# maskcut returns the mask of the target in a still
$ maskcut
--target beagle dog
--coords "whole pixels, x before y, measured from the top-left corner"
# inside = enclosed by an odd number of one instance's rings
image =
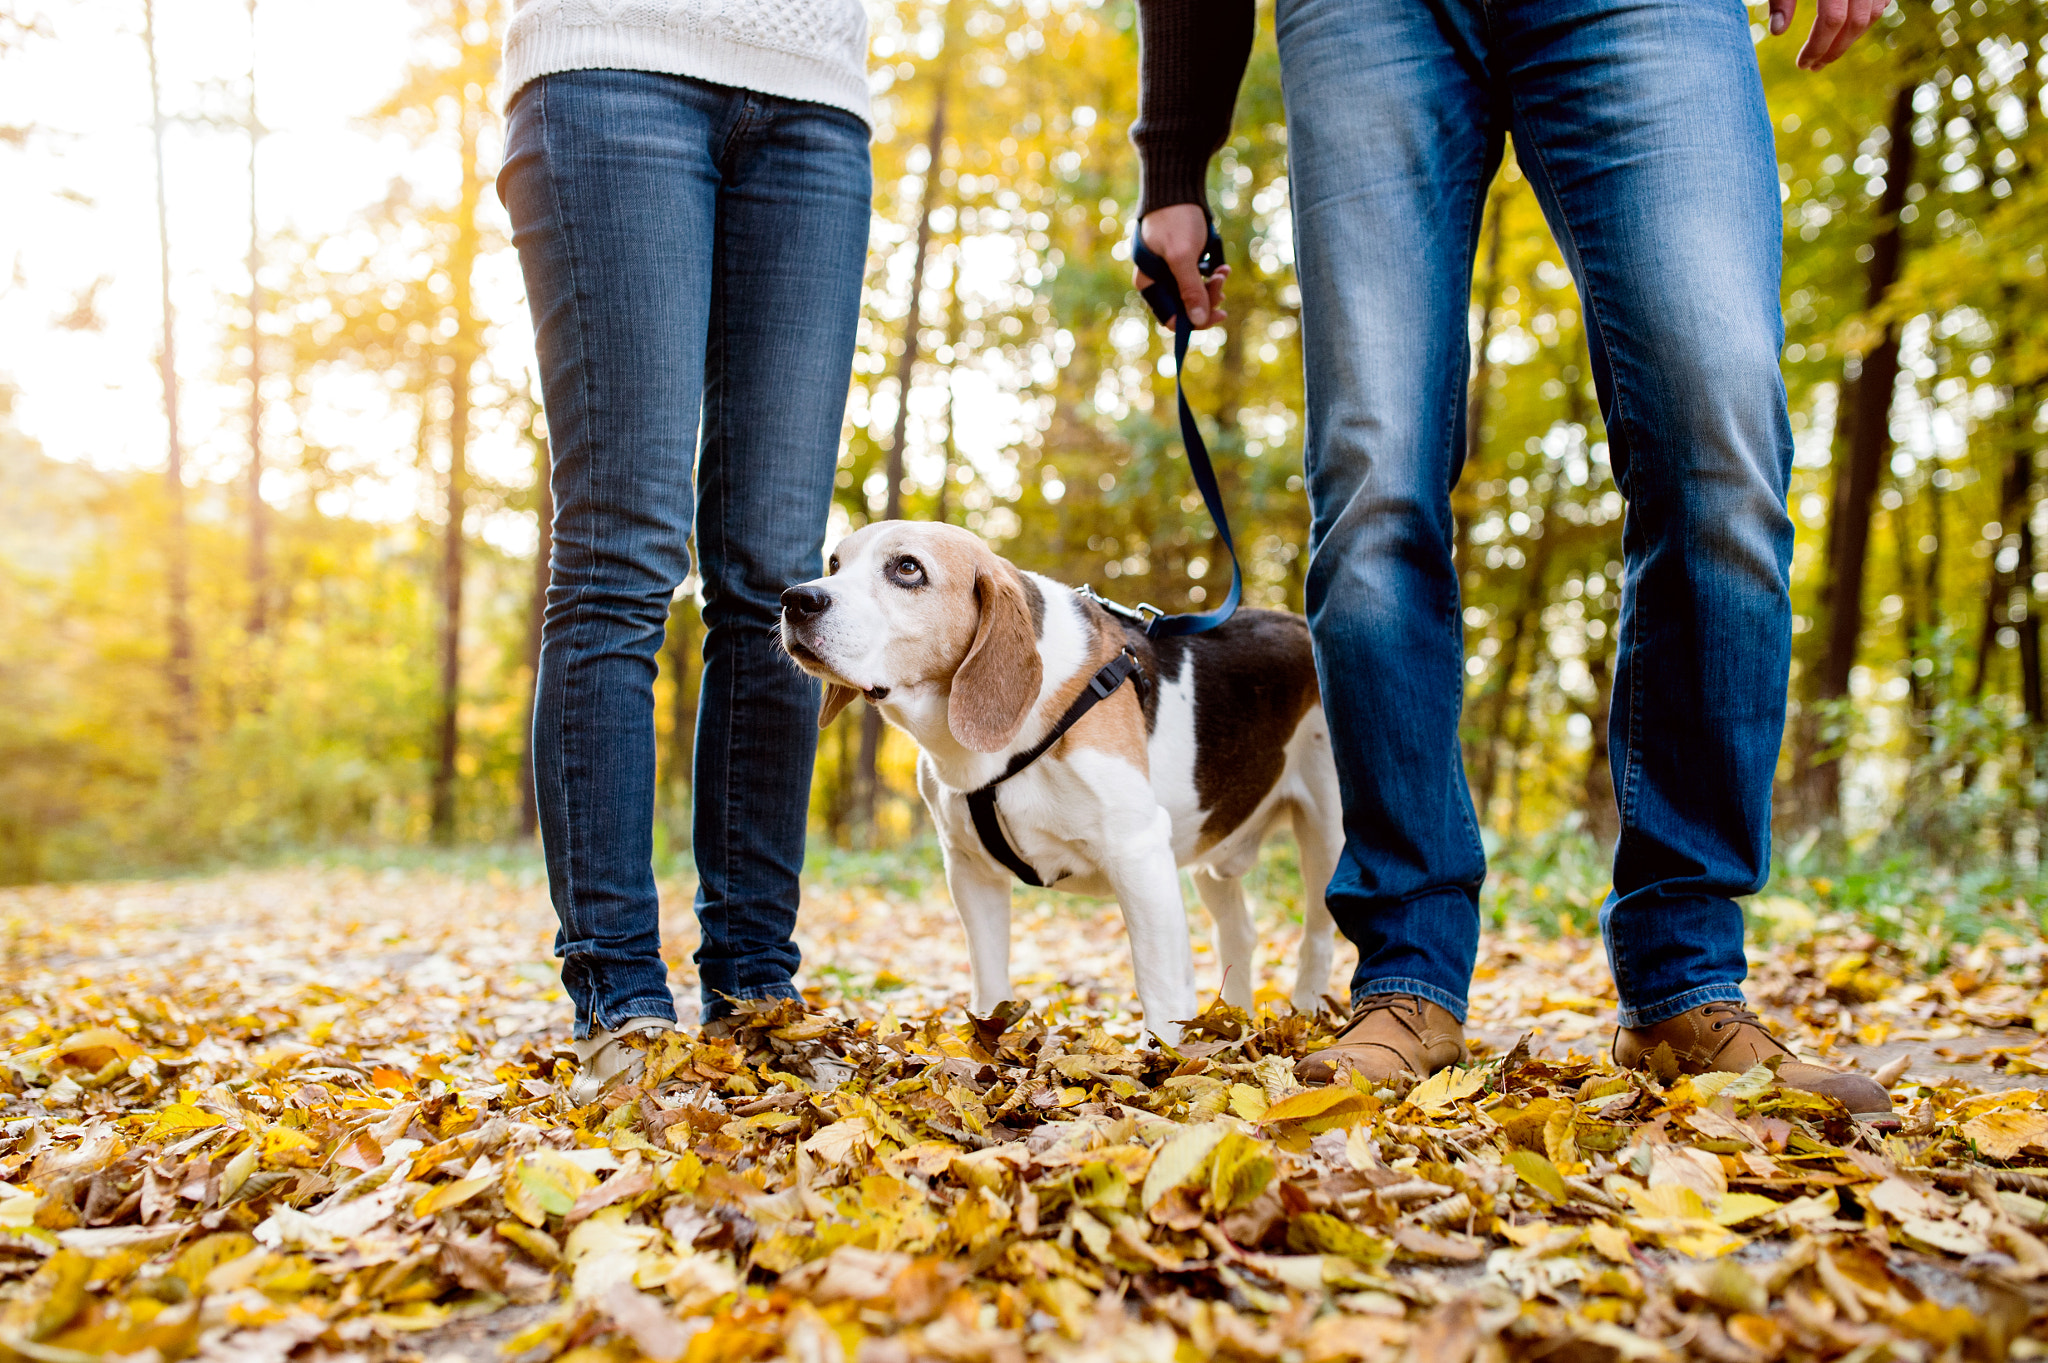
[[[975,1011],[985,1014],[1009,998],[1009,918],[1012,876],[979,836],[966,799],[1047,736],[1098,673],[1128,649],[1147,685],[1119,684],[1037,759],[998,786],[1000,825],[1015,851],[1049,887],[1118,899],[1131,941],[1138,996],[1147,1029],[1171,1045],[1198,1007],[1188,927],[1177,868],[1186,866],[1215,923],[1223,998],[1240,1008],[1252,1005],[1255,932],[1241,884],[1267,834],[1284,818],[1293,824],[1304,885],[1305,928],[1292,1002],[1303,1011],[1319,1007],[1331,971],[1335,929],[1323,898],[1343,842],[1339,791],[1306,623],[1292,614],[1246,608],[1207,634],[1155,639],[1079,592],[1004,561],[969,531],[943,524],[886,521],[862,528],[839,542],[825,576],[782,593],[781,638],[792,660],[825,683],[820,727],[861,694],[919,745],[918,784],[940,838],[949,890],[967,931]]]

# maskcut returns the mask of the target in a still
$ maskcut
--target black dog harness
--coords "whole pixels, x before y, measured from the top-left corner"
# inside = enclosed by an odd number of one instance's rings
[[[1217,627],[1235,612],[1242,596],[1241,570],[1212,463],[1182,385],[1192,327],[1167,264],[1145,245],[1140,228],[1133,241],[1133,263],[1154,281],[1141,294],[1161,323],[1173,326],[1178,419],[1193,478],[1232,563],[1232,581],[1225,598],[1214,611],[1171,615],[1152,606],[1128,607],[1105,599],[1086,586],[1078,594],[1142,628],[1148,637],[1192,635]],[[1001,775],[965,796],[975,828],[987,852],[1027,885],[1040,888],[1047,884],[1017,852],[1003,832],[996,809],[997,788],[1033,764],[1094,706],[1109,697],[1128,679],[1134,679],[1142,704],[1151,687],[1129,645],[1097,672],[1052,730],[1034,747],[1013,757]],[[1212,222],[1198,268],[1205,279],[1223,262],[1222,242]]]
[[[1131,649],[1127,644],[1114,659],[1097,671],[1057,723],[1041,741],[1028,750],[1012,757],[1002,774],[965,796],[975,828],[987,852],[1029,886],[1042,887],[1047,884],[1013,847],[1002,830],[996,807],[996,789],[1031,765],[1065,735],[1095,705],[1111,696],[1128,679],[1133,680],[1142,702],[1151,686]]]

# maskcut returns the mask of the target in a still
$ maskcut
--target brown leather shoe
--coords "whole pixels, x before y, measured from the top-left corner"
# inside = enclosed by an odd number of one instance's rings
[[[1450,1064],[1469,1059],[1458,1020],[1444,1008],[1418,997],[1395,994],[1368,995],[1332,1045],[1296,1062],[1295,1075],[1302,1083],[1330,1083],[1345,1065],[1375,1082],[1385,1082],[1405,1073],[1422,1079]]]
[[[1743,1072],[1775,1055],[1784,1058],[1777,1077],[1789,1087],[1836,1098],[1853,1114],[1866,1120],[1888,1118],[1894,1109],[1884,1088],[1867,1075],[1835,1070],[1800,1060],[1768,1031],[1759,1016],[1739,1002],[1710,1002],[1647,1028],[1617,1028],[1612,1051],[1616,1065],[1642,1070],[1649,1054],[1661,1044],[1668,1044],[1683,1073],[1694,1074],[1712,1071]]]

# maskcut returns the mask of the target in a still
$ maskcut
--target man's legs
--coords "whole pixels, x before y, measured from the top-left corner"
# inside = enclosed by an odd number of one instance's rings
[[[1741,1000],[1744,922],[1732,897],[1760,890],[1768,874],[1771,789],[1782,734],[1790,644],[1789,571],[1794,531],[1785,509],[1792,445],[1778,360],[1781,219],[1772,135],[1743,5],[1737,0],[1540,0],[1495,12],[1491,69],[1510,96],[1517,157],[1539,196],[1578,283],[1615,475],[1629,506],[1624,532],[1624,577],[1610,746],[1621,822],[1613,892],[1601,916],[1625,1027],[1647,1027],[1708,1002]]]
[[[1478,937],[1477,893],[1486,868],[1457,739],[1463,687],[1462,634],[1448,495],[1463,463],[1471,261],[1486,194],[1500,155],[1501,124],[1480,77],[1475,15],[1409,0],[1367,6],[1344,0],[1281,0],[1276,17],[1287,101],[1298,278],[1302,289],[1307,416],[1305,457],[1313,517],[1306,600],[1343,796],[1346,842],[1327,900],[1334,919],[1360,950],[1351,999],[1391,993],[1423,998],[1463,1021]]]
[[[522,90],[511,112],[501,192],[512,221],[534,319],[552,453],[553,553],[534,715],[537,795],[566,989],[575,1005],[577,1039],[639,1017],[676,1018],[663,960],[651,857],[655,759],[652,686],[673,592],[688,572],[692,460],[696,444],[718,183],[715,157],[735,113],[733,91],[662,74],[598,70],[549,75]]]
[[[799,952],[790,939],[797,913],[819,702],[819,684],[796,668],[778,645],[779,595],[786,586],[818,576],[855,344],[870,208],[868,129],[855,115],[822,106],[750,94],[722,164],[709,333],[697,535],[707,626],[696,745],[694,836],[701,943],[697,952],[706,1021],[731,1011],[730,998],[794,997]]]

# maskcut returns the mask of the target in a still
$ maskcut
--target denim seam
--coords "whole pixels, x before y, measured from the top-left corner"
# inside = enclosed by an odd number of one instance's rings
[[[801,999],[800,991],[791,983],[764,985],[718,991],[726,997],[738,1000],[757,1000],[773,998]]]
[[[720,147],[718,162],[722,182],[729,168],[731,159],[739,144],[752,130],[756,114],[762,112],[760,97],[752,92],[738,92],[740,97],[740,108]]]
[[[1451,755],[1455,788],[1462,783],[1468,798],[1459,808],[1470,849],[1481,864],[1484,877],[1485,853],[1477,825],[1478,816],[1463,763],[1462,745],[1454,736],[1462,726],[1465,646],[1462,617],[1462,568],[1453,551],[1451,569],[1453,591],[1449,617],[1455,659],[1450,690],[1457,699],[1459,720],[1455,725]],[[1470,406],[1466,393],[1470,377],[1468,371],[1465,382],[1449,393],[1443,436],[1447,447],[1451,446],[1460,412],[1471,420]],[[1484,191],[1474,194],[1468,235],[1467,256],[1468,281],[1483,225],[1487,195]],[[1450,456],[1463,462],[1463,449],[1451,449]],[[1455,524],[1446,528],[1455,550]]]
[[[1618,1009],[1619,1026],[1633,1029],[1654,1026],[1704,1004],[1715,1002],[1746,1002],[1739,984],[1727,983],[1699,987],[1673,997],[1639,1008],[1624,1005]]]
[[[744,690],[738,672],[745,650],[731,647],[727,665],[734,672],[726,691],[721,729],[723,784],[719,815],[723,827],[717,849],[726,862],[718,867],[719,892],[715,910],[719,920],[719,932],[700,920],[703,941],[730,942],[732,874],[731,858],[736,836],[732,775],[736,765],[737,700]],[[700,416],[700,441],[696,488],[700,500],[697,519],[700,542],[707,519],[715,522],[719,543],[715,560],[729,569],[732,528],[729,523],[734,498],[727,494],[724,475],[715,484],[720,489],[716,518],[706,518],[701,500],[705,487],[713,482],[704,466],[715,444],[708,399]],[[715,328],[719,337],[716,383],[719,394],[716,410],[720,423],[730,418],[729,370],[732,341],[729,324],[729,297],[718,279],[712,279],[707,332]],[[713,235],[714,272],[723,268],[724,197],[722,190],[714,212]],[[706,879],[703,863],[697,862],[700,901]],[[703,646],[708,658],[711,624],[707,620]],[[738,980],[731,960],[722,964]],[[743,107],[739,122],[748,121],[748,110]],[[707,599],[713,585],[705,574]],[[725,173],[725,156],[721,153],[721,178]],[[724,458],[724,443],[721,439],[716,446]]]
[[[1354,1010],[1363,1000],[1377,995],[1394,994],[1419,997],[1451,1012],[1462,1026],[1466,1022],[1469,1006],[1468,1001],[1454,996],[1436,986],[1412,977],[1385,977],[1371,980],[1360,986],[1355,986],[1350,995]]]
[[[1616,366],[1617,349],[1613,346],[1577,236],[1539,140],[1530,137],[1531,160],[1553,203],[1573,260],[1579,262],[1585,316],[1597,330],[1609,369],[1611,401],[1615,413],[1608,426],[1627,435],[1631,426]],[[1639,598],[1627,615],[1629,720],[1623,748],[1625,760],[1623,780],[1616,792],[1619,839],[1628,836],[1640,770],[1638,734],[1641,712],[1642,669],[1637,663],[1640,642],[1642,604]],[[1607,937],[1610,962],[1619,994],[1626,998],[1630,988],[1629,969],[1610,932]],[[1508,95],[1517,126],[1528,128],[1513,81],[1508,82]],[[1624,584],[1629,574],[1624,534]],[[1628,494],[1617,473],[1617,486],[1627,500]]]
[[[542,149],[541,168],[550,203],[551,216],[562,237],[577,350],[577,364],[583,378],[586,413],[593,408],[594,395],[590,390],[590,368],[576,256],[576,234],[566,228],[567,205],[557,183],[548,111],[548,82],[544,77],[535,83],[536,114],[540,121]],[[576,869],[577,830],[569,794],[566,767],[573,744],[568,741],[573,724],[573,675],[562,677],[561,714],[554,738],[557,754],[555,763],[556,806],[562,813],[564,918],[572,936],[582,936]],[[565,618],[565,634],[573,636],[580,621],[581,589]],[[549,476],[553,476],[554,458],[551,444]],[[563,957],[570,955],[565,942]],[[563,498],[552,499],[559,506]]]
[[[612,1030],[627,1021],[639,1017],[659,1017],[671,1022],[678,1021],[673,998],[651,995],[628,1000],[605,1010],[605,1014],[596,1016],[597,1026],[604,1030]]]

